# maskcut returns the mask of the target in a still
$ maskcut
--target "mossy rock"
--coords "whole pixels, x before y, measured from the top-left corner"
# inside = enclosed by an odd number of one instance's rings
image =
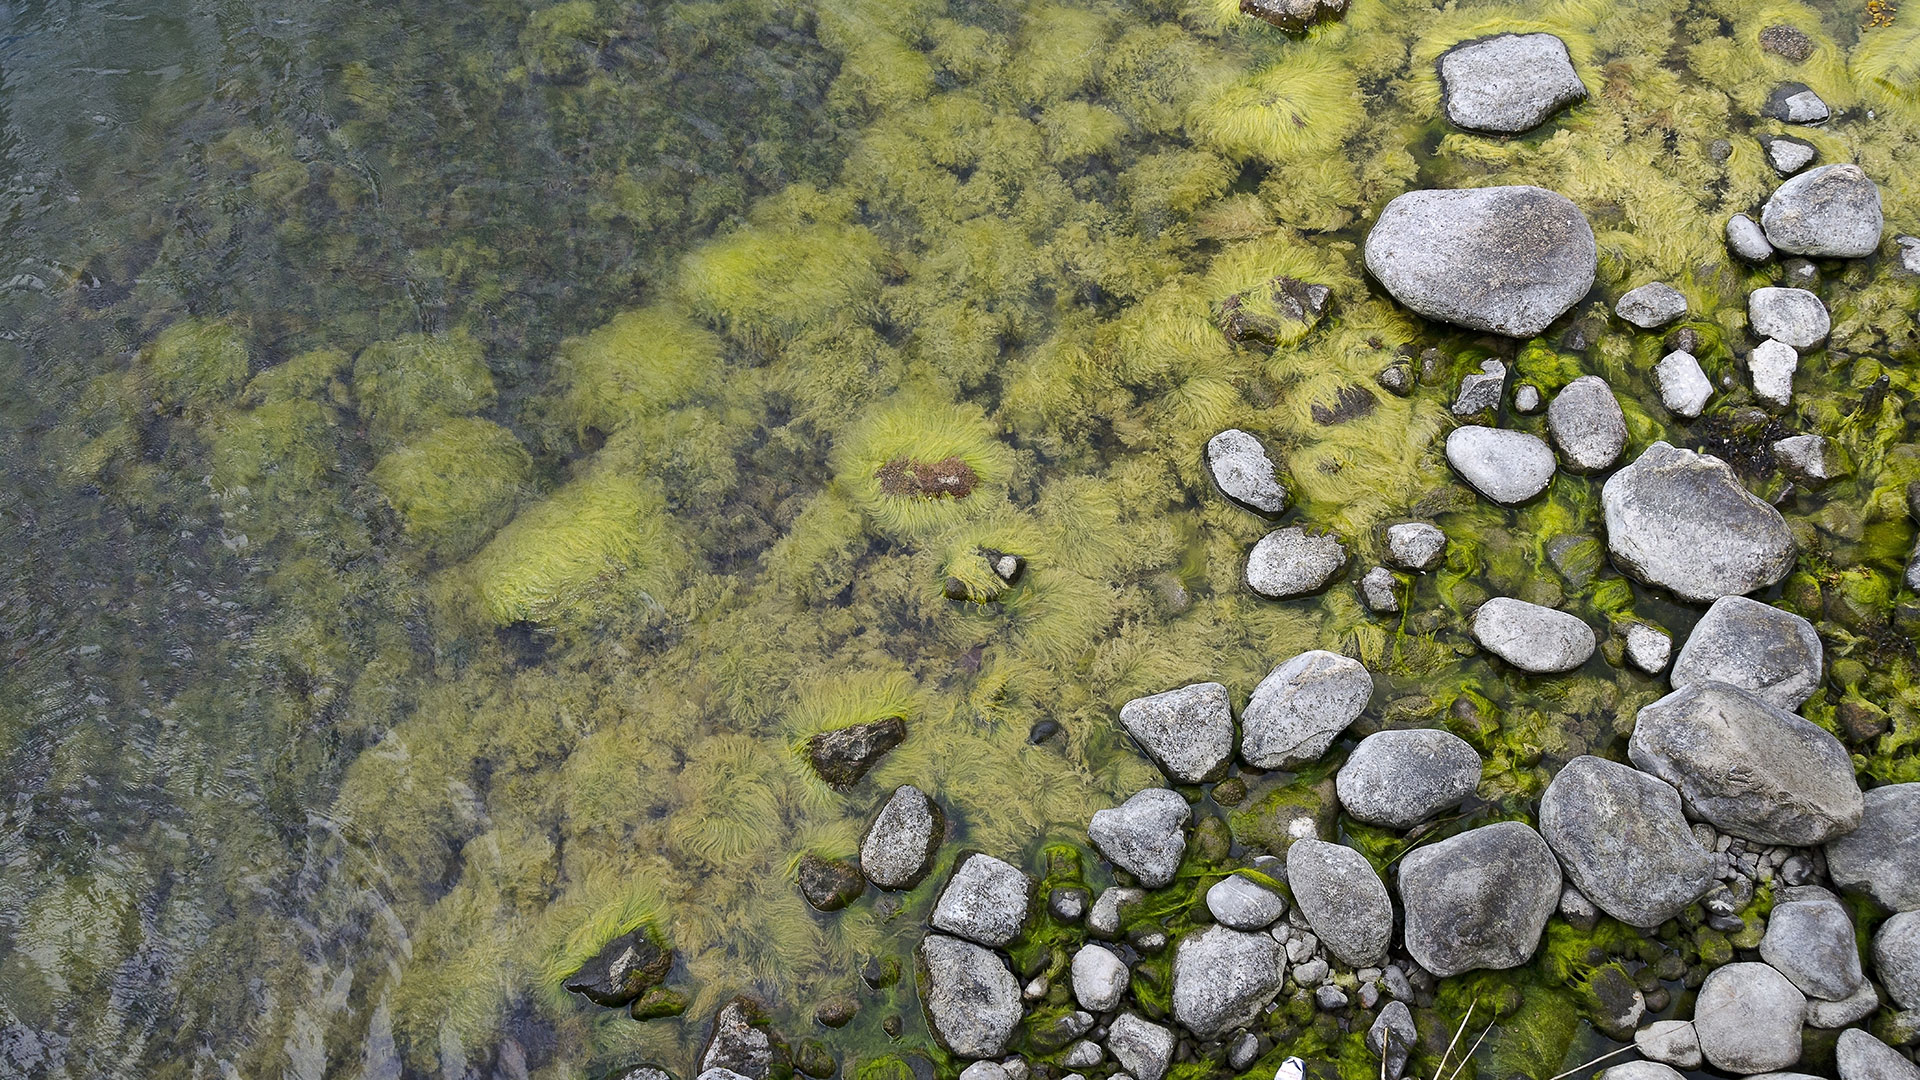
[[[1300,779],[1255,794],[1252,802],[1231,812],[1229,820],[1234,838],[1245,847],[1283,857],[1294,840],[1309,837],[1330,841],[1335,837],[1339,808],[1333,778],[1326,777],[1313,781]]]
[[[476,413],[492,404],[496,391],[479,342],[463,332],[442,335],[410,334],[374,344],[362,350],[353,364],[353,389],[363,421],[376,446],[384,448],[396,446],[451,419]]]
[[[533,459],[513,434],[497,424],[479,418],[457,418],[388,454],[372,469],[372,478],[398,513],[408,533],[426,549],[443,556],[457,558],[470,553],[509,518],[518,500],[529,490],[533,476]]]
[[[247,381],[250,361],[244,337],[239,328],[225,321],[192,319],[170,325],[142,352],[140,368],[148,394],[161,405],[171,408],[190,406],[203,409],[225,402]]]

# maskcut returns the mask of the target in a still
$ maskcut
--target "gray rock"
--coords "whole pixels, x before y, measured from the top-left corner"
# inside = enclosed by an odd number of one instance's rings
[[[1531,673],[1559,673],[1577,669],[1591,656],[1598,643],[1592,628],[1575,616],[1554,609],[1508,597],[1496,597],[1482,605],[1472,616],[1471,633],[1479,644],[1521,670]]]
[[[1859,989],[1848,997],[1835,1002],[1809,996],[1805,1019],[1807,1026],[1828,1030],[1846,1027],[1859,1022],[1879,1009],[1882,1003],[1873,985],[1863,980]]]
[[[1762,227],[1746,214],[1735,214],[1728,221],[1726,233],[1729,246],[1736,256],[1750,263],[1762,263],[1774,258],[1774,249]]]
[[[959,1080],[1012,1080],[1011,1073],[999,1062],[981,1060],[974,1062],[959,1072]]]
[[[1242,714],[1241,758],[1247,765],[1262,769],[1290,768],[1318,759],[1341,733],[1363,712],[1374,690],[1371,676],[1357,660],[1324,650],[1310,650],[1281,663],[1256,686]]]
[[[1531,383],[1518,385],[1514,392],[1514,408],[1523,415],[1532,415],[1538,413],[1542,407],[1542,397],[1539,388]]]
[[[1696,843],[1683,813],[1680,796],[1670,784],[1626,766],[1593,756],[1579,756],[1563,766],[1542,797],[1539,812],[1540,832],[1561,862],[1568,878],[1603,911],[1629,925],[1650,929],[1674,917],[1716,885],[1718,861]]]
[[[1569,924],[1582,932],[1591,931],[1597,924],[1600,912],[1589,898],[1576,887],[1570,885],[1563,888],[1559,903],[1559,911]]]
[[[1765,147],[1767,159],[1776,172],[1783,177],[1791,176],[1812,163],[1817,155],[1816,147],[1806,141],[1789,137],[1776,137],[1766,141]]]
[[[1228,690],[1219,683],[1205,682],[1131,700],[1120,709],[1120,722],[1137,743],[1174,782],[1193,784],[1223,777],[1234,750],[1234,726]]]
[[[1216,922],[1234,929],[1252,931],[1265,929],[1286,913],[1287,902],[1285,897],[1248,877],[1237,874],[1231,874],[1210,887],[1206,894],[1206,903]],[[1278,859],[1268,857],[1256,861],[1253,870],[1284,880],[1284,872]]]
[[[722,1067],[714,1067],[705,1070],[698,1074],[697,1080],[755,1080],[729,1069]],[[651,1074],[637,1077],[638,1080],[651,1080]],[[635,1074],[628,1074],[627,1080],[637,1080]],[[665,1076],[664,1070],[651,1070]]]
[[[1384,884],[1363,854],[1347,847],[1310,838],[1296,841],[1287,852],[1287,882],[1300,909],[1325,947],[1349,967],[1363,967],[1383,962],[1394,927],[1392,902]]]
[[[1105,1053],[1099,1045],[1087,1040],[1082,1040],[1069,1046],[1061,1061],[1067,1068],[1082,1069],[1090,1069],[1102,1063],[1105,1059]]]
[[[1436,526],[1423,522],[1405,522],[1389,526],[1386,531],[1386,563],[1407,571],[1426,571],[1439,564],[1444,558],[1447,542],[1446,534]]]
[[[1455,416],[1466,417],[1498,408],[1506,375],[1506,367],[1501,361],[1494,359],[1482,360],[1480,372],[1467,374],[1462,379],[1452,409]]]
[[[936,929],[991,947],[1004,946],[1025,928],[1034,893],[1034,882],[1018,868],[991,856],[976,852],[963,856],[954,869],[932,912],[930,923]]]
[[[1712,393],[1712,385],[1695,357],[1685,350],[1677,350],[1667,354],[1656,366],[1654,373],[1663,404],[1674,415],[1689,419],[1699,417]]]
[[[1003,1055],[1022,1017],[1022,1002],[1019,984],[998,954],[976,944],[939,934],[928,934],[917,949],[923,978],[921,998],[932,1032],[943,1047],[957,1057],[976,1059]]]
[[[1812,169],[1786,180],[1765,204],[1760,221],[1769,242],[1776,250],[1816,257],[1857,258],[1873,254],[1879,245],[1884,225],[1880,193],[1876,185],[1856,164],[1835,164]]]
[[[1704,1058],[1717,1069],[1745,1075],[1789,1068],[1799,1060],[1805,997],[1786,977],[1764,963],[1733,963],[1714,970],[1705,980],[1696,999],[1694,1025]]]
[[[1186,848],[1184,829],[1191,817],[1191,809],[1181,794],[1166,788],[1150,788],[1135,794],[1119,807],[1098,811],[1092,817],[1087,831],[1091,842],[1117,867],[1134,875],[1147,888],[1159,888],[1171,883]]]
[[[1664,1064],[1651,1061],[1633,1061],[1611,1066],[1599,1074],[1599,1080],[1686,1080],[1672,1068]]]
[[[1920,237],[1902,235],[1897,238],[1899,257],[1899,268],[1909,275],[1920,275]]]
[[[1398,884],[1405,915],[1405,948],[1424,970],[1442,978],[1477,969],[1504,969],[1522,965],[1533,956],[1548,919],[1559,904],[1562,887],[1560,867],[1544,840],[1525,824],[1509,821],[1472,829],[1428,846],[1415,848],[1402,859]]]
[[[1773,94],[1762,110],[1765,115],[1785,122],[1801,124],[1817,124],[1830,118],[1831,112],[1828,106],[1816,93],[1798,84],[1790,84]]]
[[[1537,335],[1587,294],[1592,286],[1597,265],[1597,249],[1590,226],[1578,207],[1561,195],[1535,187],[1514,186],[1461,190],[1424,190],[1405,193],[1390,202],[1365,240],[1365,259],[1368,269],[1398,301],[1427,318],[1519,338]]]
[[[1411,1050],[1417,1040],[1417,1032],[1410,1008],[1402,1001],[1395,1000],[1384,1007],[1366,1033],[1365,1043],[1369,1052],[1382,1059],[1387,1080],[1398,1080],[1404,1073]]]
[[[1655,1022],[1635,1031],[1634,1042],[1637,1049],[1647,1059],[1680,1069],[1695,1069],[1700,1067],[1703,1061],[1698,1039],[1691,1022],[1683,1020],[1664,1020]]]
[[[1332,535],[1311,533],[1298,525],[1271,531],[1256,544],[1249,556],[1246,571],[1246,581],[1253,590],[1270,598],[1283,599],[1317,592],[1346,566],[1347,553],[1340,541]]]
[[[1837,478],[1847,472],[1845,460],[1829,440],[1819,435],[1803,434],[1780,439],[1773,443],[1772,449],[1777,460],[1785,472],[1798,483],[1811,486],[1817,486]]]
[[[1130,972],[1125,962],[1117,955],[1102,945],[1090,943],[1081,947],[1074,955],[1071,964],[1072,987],[1076,999],[1083,1009],[1098,1013],[1110,1011],[1118,1006],[1130,983]]]
[[[1857,1028],[1841,1032],[1836,1047],[1836,1062],[1841,1080],[1920,1080],[1920,1068],[1866,1031]]]
[[[1798,367],[1798,351],[1782,342],[1768,339],[1753,349],[1748,358],[1748,367],[1755,394],[1764,401],[1783,408],[1791,403],[1793,377]]]
[[[1047,900],[1049,911],[1058,920],[1068,923],[1078,922],[1087,914],[1090,898],[1089,890],[1076,886],[1060,886],[1050,890]]]
[[[703,1073],[721,1070],[753,1080],[766,1080],[772,1070],[774,1054],[771,1038],[761,1025],[755,1022],[756,1008],[746,999],[736,998],[723,1006],[716,1015],[708,1041],[699,1061]]]
[[[944,835],[945,819],[940,807],[916,786],[904,785],[896,788],[866,831],[860,847],[861,870],[869,881],[880,888],[894,890],[909,889],[919,884],[930,869]]]
[[[642,1065],[619,1075],[619,1080],[676,1080],[673,1074],[662,1068],[651,1065]],[[716,1080],[728,1080],[739,1075],[727,1070],[711,1070],[701,1074],[699,1080],[706,1080],[709,1074],[713,1074]]]
[[[1467,130],[1496,134],[1515,134],[1531,130],[1562,109],[1585,98],[1588,94],[1572,65],[1567,48],[1560,38],[1544,33],[1504,34],[1456,45],[1441,56],[1438,64],[1448,121]]]
[[[1284,983],[1283,947],[1269,935],[1246,933],[1217,925],[1184,935],[1178,945],[1173,966],[1172,1007],[1177,1022],[1202,1039],[1212,1039],[1237,1027],[1253,1024]]]
[[[1319,1010],[1329,1012],[1337,1011],[1346,1007],[1349,1002],[1348,996],[1338,985],[1326,984],[1316,988],[1314,992],[1314,998],[1316,1006]]]
[[[1304,962],[1296,964],[1292,970],[1292,976],[1297,988],[1315,988],[1325,981],[1330,971],[1329,964],[1323,959],[1315,957]]]
[[[1174,1031],[1129,1012],[1119,1016],[1108,1026],[1107,1049],[1124,1069],[1138,1080],[1162,1080],[1170,1065],[1175,1044]]]
[[[1374,613],[1389,614],[1399,612],[1400,606],[1396,593],[1399,584],[1392,571],[1384,567],[1375,567],[1362,577],[1358,585],[1358,589],[1364,604]]]
[[[1625,633],[1625,654],[1629,663],[1645,674],[1656,675],[1665,670],[1671,656],[1672,645],[1670,636],[1654,627],[1644,624],[1637,623],[1627,626]]]
[[[1355,820],[1396,829],[1408,829],[1440,812],[1460,804],[1478,788],[1483,763],[1475,750],[1460,737],[1438,729],[1381,730],[1362,739],[1336,774],[1336,789],[1340,803]]]
[[[1798,349],[1811,348],[1827,337],[1831,328],[1830,316],[1824,304],[1817,295],[1804,289],[1767,287],[1754,290],[1748,297],[1750,326],[1756,335],[1777,340]]]
[[[1210,474],[1222,492],[1235,503],[1262,514],[1277,515],[1285,511],[1289,503],[1289,496],[1265,447],[1256,436],[1239,429],[1228,429],[1210,438],[1205,449],[1205,461]]]
[[[1773,907],[1760,948],[1761,958],[1784,975],[1807,997],[1839,1002],[1854,995],[1865,985],[1850,915],[1837,898],[1821,889],[1806,888],[1792,891]]]
[[[1885,921],[1876,931],[1873,941],[1874,969],[1893,1001],[1903,1009],[1920,1009],[1920,910],[1902,911]]]
[[[1127,917],[1129,909],[1144,901],[1146,897],[1144,890],[1128,887],[1114,886],[1103,890],[1093,905],[1088,916],[1088,926],[1095,933],[1110,938],[1118,935]]]
[[[1633,289],[1622,296],[1616,305],[1615,312],[1620,318],[1641,329],[1654,329],[1668,324],[1686,314],[1688,306],[1685,296],[1672,286],[1662,282],[1652,282]]]
[[[1545,489],[1554,474],[1556,463],[1552,450],[1540,439],[1527,433],[1506,429],[1470,425],[1454,429],[1446,439],[1446,456],[1449,463],[1469,485],[1485,497],[1504,505],[1513,505],[1527,501]]]
[[[1243,13],[1256,17],[1290,34],[1301,34],[1314,25],[1339,18],[1347,10],[1348,0],[1244,0]]]
[[[1676,786],[1690,814],[1711,824],[1719,831],[1760,843],[1810,847],[1851,831],[1862,822],[1862,800],[1849,753],[1833,734],[1740,688],[1717,682],[1677,690],[1639,710],[1627,752],[1636,766]]]
[[[1920,783],[1902,783],[1875,788],[1865,794],[1864,809],[1857,828],[1828,842],[1825,850],[1829,873],[1834,883],[1849,892],[1865,895],[1888,911],[1920,910]]]
[[[1258,1057],[1260,1052],[1260,1039],[1251,1032],[1245,1032],[1234,1043],[1229,1052],[1228,1065],[1234,1072],[1242,1072],[1249,1068]]]
[[[1624,449],[1627,433],[1624,415],[1612,391],[1604,379],[1589,375],[1573,380],[1557,394],[1548,410],[1548,424],[1553,443],[1559,449],[1571,471],[1588,472],[1603,470],[1613,465]]]
[[[1823,678],[1823,647],[1818,633],[1810,622],[1800,616],[1743,596],[1727,596],[1715,601],[1688,636],[1675,661],[1670,681],[1676,690],[1718,681],[1747,690],[1781,709],[1795,710],[1819,688]]]
[[[1658,441],[1604,482],[1602,501],[1609,549],[1618,568],[1641,582],[1669,590],[1686,600],[1703,602],[1756,591],[1782,580],[1792,568],[1795,552],[1793,537],[1779,511],[1748,492],[1724,461]]]

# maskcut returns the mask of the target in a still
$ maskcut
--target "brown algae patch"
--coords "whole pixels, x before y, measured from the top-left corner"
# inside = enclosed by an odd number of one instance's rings
[[[972,494],[980,479],[975,470],[959,457],[951,456],[938,461],[925,463],[896,458],[881,466],[874,474],[884,494],[897,497],[914,497],[930,499],[964,499]]]

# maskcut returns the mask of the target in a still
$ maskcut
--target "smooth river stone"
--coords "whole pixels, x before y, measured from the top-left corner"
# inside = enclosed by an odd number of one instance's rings
[[[1777,250],[1815,257],[1857,258],[1873,254],[1878,248],[1884,225],[1881,197],[1876,184],[1855,164],[1837,164],[1811,169],[1784,182],[1763,207],[1760,223],[1770,244]]]
[[[1529,673],[1544,674],[1571,671],[1585,663],[1597,646],[1596,636],[1590,626],[1575,616],[1550,608],[1507,597],[1497,597],[1483,604],[1473,615],[1471,633],[1481,645],[1516,667]]]
[[[1620,570],[1646,584],[1668,589],[1685,600],[1707,602],[1728,595],[1742,595],[1778,583],[1792,568],[1795,556],[1794,539],[1779,511],[1746,490],[1725,461],[1658,441],[1606,480],[1601,497],[1610,553]]]
[[[1448,121],[1464,129],[1494,134],[1519,134],[1538,126],[1559,110],[1584,99],[1588,92],[1574,69],[1565,42],[1550,33],[1504,34],[1456,45],[1442,55],[1438,64]]]
[[[1556,459],[1547,444],[1533,435],[1513,430],[1478,426],[1463,426],[1450,433],[1446,442],[1446,455],[1449,463],[1471,487],[1490,500],[1505,505],[1523,503],[1542,492],[1551,480],[1556,468]]]
[[[1550,783],[1539,804],[1540,831],[1561,862],[1569,878],[1597,907],[1628,925],[1650,928],[1672,919],[1715,885],[1718,862],[1694,839],[1678,793],[1670,784],[1633,768],[1585,754],[1567,763]]]

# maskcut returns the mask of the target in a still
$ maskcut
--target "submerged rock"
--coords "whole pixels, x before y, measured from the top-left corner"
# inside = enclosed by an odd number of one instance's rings
[[[1246,582],[1256,592],[1276,600],[1314,593],[1325,586],[1346,566],[1347,554],[1344,545],[1333,535],[1311,533],[1298,525],[1270,532],[1257,543],[1249,555],[1246,570]]]
[[[1593,472],[1611,467],[1624,449],[1627,433],[1624,415],[1611,389],[1603,378],[1589,375],[1573,380],[1557,394],[1547,411],[1550,435],[1573,472]]]
[[[1803,289],[1767,287],[1754,290],[1748,297],[1750,326],[1755,334],[1780,341],[1797,349],[1811,348],[1827,337],[1831,328],[1830,316],[1823,302],[1813,293]]]
[[[1022,998],[1017,980],[997,953],[970,942],[939,934],[928,934],[921,942],[917,953],[924,982],[921,997],[931,1028],[940,1045],[957,1057],[976,1059],[1004,1054],[1022,1017]]]
[[[1176,1021],[1200,1038],[1209,1039],[1253,1022],[1284,985],[1285,951],[1271,935],[1246,933],[1217,925],[1184,935],[1178,946],[1173,965],[1172,1006]]]
[[[1149,888],[1161,888],[1171,882],[1186,847],[1184,828],[1191,818],[1191,809],[1181,794],[1166,788],[1150,788],[1135,794],[1119,807],[1093,813],[1088,829],[1089,839],[1100,852],[1117,867],[1133,875]]]
[[[1131,700],[1120,709],[1120,721],[1129,734],[1171,779],[1180,783],[1202,783],[1223,776],[1234,749],[1234,727],[1228,690],[1217,682],[1195,684]]]
[[[1320,23],[1339,19],[1347,11],[1348,0],[1240,0],[1239,9],[1243,14],[1251,15],[1287,32],[1298,34]]]
[[[815,734],[807,742],[807,756],[817,774],[828,783],[837,787],[846,787],[858,782],[885,754],[903,742],[906,736],[905,721],[897,717],[888,718]]]
[[[1847,465],[1839,449],[1823,436],[1804,434],[1779,439],[1773,443],[1772,450],[1783,471],[1797,482],[1807,485],[1819,485],[1837,478],[1847,472]]]
[[[1720,967],[1708,975],[1697,996],[1693,1023],[1704,1058],[1717,1069],[1743,1074],[1763,1073],[1787,1068],[1799,1061],[1805,997],[1780,973],[1764,963],[1741,962]]]
[[[1434,729],[1385,730],[1365,737],[1336,774],[1336,789],[1341,804],[1355,820],[1396,829],[1410,828],[1444,810],[1458,805],[1477,790],[1483,765],[1478,753],[1464,740],[1448,732]]]
[[[1830,107],[1814,92],[1800,83],[1790,83],[1777,88],[1762,107],[1763,115],[1785,122],[1800,124],[1815,124],[1823,122],[1831,117]]]
[[[1895,911],[1920,910],[1920,783],[1900,783],[1875,788],[1865,793],[1863,811],[1857,828],[1828,842],[1825,851],[1832,882],[1846,891],[1867,896],[1884,909]]]
[[[1389,526],[1386,531],[1386,562],[1401,569],[1411,571],[1426,571],[1439,564],[1444,558],[1447,542],[1446,534],[1436,526],[1425,522],[1404,522]]]
[[[1372,695],[1373,681],[1365,667],[1351,658],[1323,650],[1312,650],[1278,664],[1256,687],[1242,713],[1241,760],[1261,770],[1290,768],[1318,759],[1339,735],[1363,712]]]
[[[1697,360],[1689,351],[1677,350],[1667,354],[1655,367],[1655,377],[1663,404],[1672,414],[1688,419],[1699,417],[1712,394],[1712,385]]]
[[[867,883],[860,867],[847,860],[830,860],[810,852],[801,856],[796,875],[800,890],[809,905],[819,911],[828,912],[840,910],[864,893]]]
[[[1366,267],[1399,302],[1427,318],[1519,338],[1537,335],[1589,292],[1597,266],[1597,250],[1590,225],[1576,205],[1559,194],[1535,187],[1514,186],[1461,190],[1424,190],[1405,193],[1390,202],[1365,240]]]
[[[1387,889],[1365,857],[1351,848],[1306,837],[1291,845],[1286,858],[1287,880],[1299,909],[1327,949],[1344,964],[1358,969],[1383,962],[1394,930],[1393,908]]]
[[[1793,374],[1797,371],[1799,355],[1796,349],[1782,342],[1768,339],[1753,349],[1748,358],[1748,368],[1756,396],[1782,409],[1791,403]]]
[[[1514,430],[1470,425],[1455,429],[1446,439],[1446,456],[1449,463],[1471,487],[1490,500],[1505,505],[1513,505],[1527,501],[1542,492],[1551,480],[1557,465],[1553,453],[1543,441],[1532,435]]]
[[[1726,683],[1751,692],[1781,709],[1795,710],[1819,688],[1823,678],[1823,648],[1818,632],[1806,618],[1742,596],[1728,596],[1715,601],[1691,632],[1676,658],[1670,682],[1677,689],[1714,682]]]
[[[1524,823],[1508,821],[1473,829],[1408,853],[1402,860],[1398,886],[1405,911],[1405,946],[1415,961],[1430,973],[1443,978],[1478,969],[1504,969],[1522,965],[1534,954],[1548,919],[1558,907],[1563,887],[1559,865],[1544,840]]]
[[[1719,863],[1696,842],[1682,810],[1681,796],[1670,784],[1626,766],[1590,755],[1572,759],[1555,777],[1540,801],[1540,831],[1574,884],[1603,911],[1629,925],[1650,929],[1675,916],[1714,886]]]
[[[599,1005],[610,1007],[623,1006],[664,979],[672,966],[672,951],[646,926],[612,939],[561,984],[567,992],[578,994]]]
[[[1033,898],[1034,884],[1027,875],[1007,862],[975,851],[964,856],[958,861],[929,918],[933,928],[991,947],[1004,946],[1025,928]]]
[[[1637,287],[1624,294],[1616,304],[1615,311],[1620,318],[1639,328],[1653,329],[1666,325],[1687,314],[1688,304],[1684,295],[1670,285],[1663,282],[1653,282]]]
[[[1266,449],[1257,437],[1240,429],[1228,429],[1210,438],[1205,449],[1205,461],[1210,474],[1222,493],[1235,503],[1264,515],[1278,515],[1285,511],[1289,503],[1289,494],[1279,478],[1277,470]]]
[[[1507,597],[1497,597],[1482,605],[1472,616],[1471,632],[1477,642],[1515,667],[1530,673],[1558,673],[1574,670],[1586,662],[1596,648],[1597,640],[1592,628],[1575,616],[1550,608]]]
[[[1686,600],[1703,601],[1752,592],[1780,581],[1792,569],[1795,553],[1792,535],[1779,511],[1746,491],[1725,461],[1660,442],[1653,443],[1636,460],[1610,477],[1603,486],[1602,501],[1609,549],[1618,567],[1645,584],[1666,588]]]
[[[1454,46],[1441,56],[1438,63],[1448,121],[1461,128],[1495,134],[1518,134],[1532,129],[1560,110],[1586,98],[1587,91],[1573,67],[1566,45],[1558,37],[1545,33],[1503,34]]]
[[[751,1080],[767,1080],[774,1068],[776,1048],[772,1037],[765,1028],[764,1014],[757,1004],[746,998],[736,998],[721,1008],[713,1022],[706,1047],[700,1058],[703,1075],[712,1070],[724,1070]]]
[[[1761,263],[1773,259],[1775,252],[1762,227],[1746,214],[1735,214],[1727,221],[1726,234],[1729,247],[1737,257],[1751,263]]]
[[[1639,710],[1627,752],[1636,766],[1676,786],[1691,814],[1734,836],[1763,843],[1810,847],[1851,831],[1862,821],[1862,795],[1854,778],[1851,757],[1840,741],[1823,729],[1744,690],[1719,682],[1677,690]]]
[[[1772,909],[1760,947],[1761,958],[1784,975],[1807,997],[1837,1003],[1856,995],[1865,985],[1851,915],[1835,896],[1820,888],[1787,888]]]
[[[1761,30],[1757,39],[1762,49],[1796,63],[1803,62],[1811,57],[1815,47],[1812,39],[1801,30],[1787,24],[1774,24]]]
[[[1880,192],[1874,182],[1855,164],[1835,164],[1812,169],[1786,180],[1762,208],[1761,225],[1772,248],[1791,253],[1816,257],[1857,258],[1873,254],[1879,246],[1884,224]]]
[[[930,869],[945,832],[945,816],[938,805],[916,786],[902,785],[894,791],[868,828],[860,848],[861,869],[868,881],[883,889],[894,890],[910,889],[918,885]]]

